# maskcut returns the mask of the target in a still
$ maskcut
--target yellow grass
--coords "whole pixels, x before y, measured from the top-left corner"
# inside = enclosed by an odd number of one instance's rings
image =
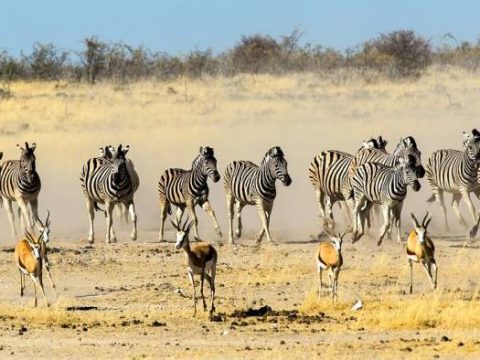
[[[123,85],[103,84],[93,85],[63,83],[11,83],[13,98],[0,101],[0,147],[5,159],[19,157],[14,145],[25,140],[37,142],[37,167],[42,179],[40,211],[52,210],[52,246],[62,248],[51,256],[60,297],[55,300],[47,282],[47,297],[54,303],[51,309],[34,309],[30,282],[24,299],[18,296],[18,275],[11,252],[0,252],[0,283],[3,287],[0,311],[1,346],[22,356],[75,356],[80,345],[89,357],[111,357],[115,350],[127,357],[145,357],[242,358],[326,358],[409,357],[411,348],[418,357],[471,355],[480,350],[477,340],[480,323],[478,280],[480,269],[478,244],[459,238],[435,239],[439,269],[439,288],[433,293],[419,265],[414,268],[414,294],[408,295],[409,272],[402,245],[386,240],[380,249],[375,245],[378,225],[357,244],[344,243],[344,264],[340,277],[338,302],[332,305],[327,289],[319,300],[314,255],[318,244],[307,241],[320,230],[316,200],[306,175],[310,161],[320,151],[331,148],[354,153],[367,137],[381,135],[389,139],[388,151],[392,151],[401,136],[414,135],[426,161],[433,149],[462,147],[461,131],[478,126],[480,76],[456,70],[432,71],[417,81],[366,83],[360,79],[345,81],[339,75],[326,79],[311,74],[223,78],[161,82],[150,81]],[[222,321],[210,322],[199,304],[199,317],[192,319],[191,291],[181,251],[175,251],[172,244],[156,244],[159,218],[156,187],[161,171],[168,167],[188,168],[201,145],[214,146],[221,174],[230,161],[243,159],[259,162],[269,146],[280,145],[284,149],[294,183],[288,188],[279,185],[271,223],[273,238],[282,243],[279,247],[266,246],[255,252],[251,246],[260,221],[254,208],[244,209],[244,235],[236,248],[216,245],[219,255],[217,287],[217,308]],[[139,217],[139,242],[126,246],[129,228],[116,223],[120,245],[104,246],[104,215],[97,214],[95,250],[83,250],[88,223],[78,179],[84,160],[98,154],[98,146],[121,143],[132,146],[128,155],[134,162],[142,183],[135,200]],[[424,204],[431,191],[424,180],[420,193],[409,192],[404,205],[403,232],[410,227],[408,212],[422,214],[428,209],[433,215],[431,233],[442,235],[443,226],[437,206]],[[297,320],[281,315],[264,319],[237,319],[230,316],[233,311],[269,305],[276,311],[299,312]],[[210,199],[225,235],[228,228],[222,183],[210,184]],[[206,240],[225,242],[215,236],[210,220],[199,208],[200,235]],[[12,246],[5,215],[0,212],[1,243]],[[68,306],[97,306],[100,310],[67,312]],[[16,329],[22,324],[28,327],[29,342],[23,342]],[[359,296],[365,307],[355,313],[350,308]],[[150,327],[153,320],[166,323],[166,327]],[[454,231],[464,233],[451,216]],[[173,240],[173,232],[167,227],[166,239]],[[452,341],[439,340],[446,334]],[[324,320],[314,317],[325,312]],[[54,336],[55,344],[46,340]],[[134,319],[143,321],[135,326]],[[174,291],[179,288],[184,297]]]

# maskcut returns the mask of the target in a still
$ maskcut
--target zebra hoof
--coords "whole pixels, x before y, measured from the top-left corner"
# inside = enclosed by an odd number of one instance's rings
[[[237,238],[240,238],[241,236],[241,230],[236,230],[235,233]]]
[[[93,244],[94,243],[94,239],[92,238],[88,238],[87,240],[89,244]]]
[[[382,240],[378,240],[377,242],[377,246],[381,246],[382,242]]]
[[[137,234],[131,234],[131,239],[132,241],[136,241],[137,239]]]

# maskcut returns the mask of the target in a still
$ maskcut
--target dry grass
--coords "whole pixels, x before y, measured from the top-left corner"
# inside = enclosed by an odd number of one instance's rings
[[[30,284],[24,299],[18,297],[18,277],[10,252],[0,252],[0,281],[2,285],[0,358],[13,351],[20,357],[80,357],[77,349],[81,346],[83,356],[110,358],[115,351],[128,358],[154,357],[233,358],[309,358],[313,357],[364,358],[371,355],[405,359],[413,350],[417,357],[476,355],[479,323],[478,245],[461,238],[435,239],[439,269],[439,288],[432,294],[421,268],[414,268],[414,295],[406,295],[409,273],[402,246],[388,241],[378,249],[375,244],[376,228],[372,239],[367,236],[358,243],[344,245],[345,265],[340,275],[339,300],[333,306],[327,290],[319,300],[316,291],[318,282],[313,257],[317,244],[309,242],[310,234],[318,232],[317,206],[305,171],[317,152],[331,148],[354,152],[367,137],[381,134],[391,141],[387,149],[392,150],[400,136],[415,135],[425,160],[435,148],[461,148],[461,131],[477,126],[479,78],[459,71],[439,72],[433,70],[416,82],[366,84],[360,80],[324,79],[307,74],[284,77],[244,76],[188,81],[136,83],[119,87],[104,83],[94,87],[64,83],[11,83],[12,98],[0,101],[0,133],[4,158],[18,157],[14,144],[26,140],[37,142],[38,169],[42,178],[41,211],[51,209],[53,221],[53,273],[59,285],[60,296],[56,300],[47,285],[47,296],[54,302],[51,309],[33,309]],[[156,244],[159,217],[155,182],[165,167],[189,167],[201,144],[215,147],[220,173],[232,159],[248,159],[259,162],[268,147],[279,144],[285,151],[293,181],[291,188],[279,187],[272,219],[273,238],[286,244],[252,251],[254,232],[260,226],[255,209],[245,208],[244,238],[236,248],[216,245],[220,253],[217,284],[219,321],[211,322],[203,311],[196,320],[191,318],[191,290],[185,271],[183,255],[170,244]],[[98,215],[96,248],[84,249],[87,220],[78,178],[84,160],[97,154],[98,146],[121,142],[131,144],[130,156],[134,161],[142,183],[136,199],[140,230],[138,244],[121,244],[128,238],[127,227],[120,227],[118,245],[104,246],[104,219]],[[210,197],[224,234],[227,230],[226,211],[221,184],[212,184]],[[425,212],[429,188],[424,182],[422,192],[408,195],[403,214]],[[276,313],[271,316],[240,319],[230,316],[234,311],[270,305]],[[199,208],[200,236],[216,242],[210,219]],[[5,216],[1,215],[2,242],[12,246]],[[432,206],[434,235],[442,228],[437,207]],[[350,308],[358,296],[364,301],[364,309],[353,313]],[[96,306],[92,311],[69,311],[70,306]],[[17,331],[22,325],[29,329],[20,337]],[[166,237],[174,237],[168,227]],[[174,292],[179,288],[186,298]],[[442,342],[442,335],[453,340]]]

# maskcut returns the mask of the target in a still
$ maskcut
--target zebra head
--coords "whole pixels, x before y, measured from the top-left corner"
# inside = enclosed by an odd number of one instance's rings
[[[386,152],[386,146],[388,142],[388,141],[383,139],[382,136],[380,136],[376,138],[370,138],[369,140],[365,141],[362,142],[362,146],[359,150],[359,151],[364,148],[367,149],[375,149],[380,150],[384,152]]]
[[[465,150],[467,153],[469,158],[480,163],[480,131],[479,133],[476,129],[472,129],[471,135],[465,132],[463,132],[464,140],[464,146]]]
[[[421,153],[417,146],[415,139],[411,136],[400,139],[399,143],[396,150],[397,154],[400,151],[403,155],[403,159],[407,162],[411,161],[410,155],[414,160],[413,165],[418,178],[423,178],[425,175],[425,170],[422,164],[421,159]]]
[[[27,180],[31,182],[33,181],[36,175],[36,158],[34,153],[36,148],[35,142],[30,145],[25,141],[25,147],[21,147],[21,146],[17,144],[17,150],[21,151],[20,162],[20,166],[22,173]]]
[[[204,175],[210,177],[214,182],[218,182],[220,179],[220,175],[217,169],[217,161],[214,155],[214,149],[210,147],[206,146],[207,147],[200,147],[198,160],[200,160],[201,164],[201,170]]]
[[[270,172],[275,179],[279,179],[283,185],[288,186],[290,185],[292,181],[287,169],[287,162],[285,158],[284,159],[284,154],[282,150],[279,146],[275,146],[268,150],[267,154],[265,155],[264,162],[268,164]]]
[[[112,159],[113,156],[112,151],[113,147],[111,145],[107,145],[109,146],[101,147],[99,149],[100,153],[102,158],[108,159]]]
[[[406,185],[411,185],[414,191],[419,191],[421,186],[418,180],[419,176],[418,175],[418,167],[416,164],[416,160],[413,155],[409,155],[406,161],[402,158],[399,159],[399,168],[402,169],[404,176],[404,181]]]
[[[112,155],[111,173],[113,177],[113,181],[116,183],[120,182],[125,175],[128,174],[127,170],[126,159],[125,155],[130,150],[128,144],[124,149],[121,144],[120,144],[116,150],[111,147],[110,148]]]

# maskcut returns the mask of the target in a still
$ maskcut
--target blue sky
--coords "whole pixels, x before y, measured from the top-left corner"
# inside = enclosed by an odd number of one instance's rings
[[[443,34],[450,32],[462,40],[476,40],[480,34],[480,1],[410,0],[385,1],[375,0],[337,0],[323,1],[245,0],[231,1],[209,0],[138,0],[134,1],[92,0],[71,1],[49,0],[15,0],[2,2],[0,9],[0,47],[16,55],[22,50],[28,53],[35,42],[53,42],[63,49],[79,49],[83,38],[94,34],[107,41],[122,41],[134,45],[142,44],[155,51],[165,51],[175,54],[187,52],[196,47],[201,49],[212,48],[217,52],[224,50],[236,42],[242,34],[263,33],[275,36],[290,33],[296,26],[304,30],[302,41],[331,47],[342,50],[356,45],[383,32],[401,28],[413,29],[438,42]]]

